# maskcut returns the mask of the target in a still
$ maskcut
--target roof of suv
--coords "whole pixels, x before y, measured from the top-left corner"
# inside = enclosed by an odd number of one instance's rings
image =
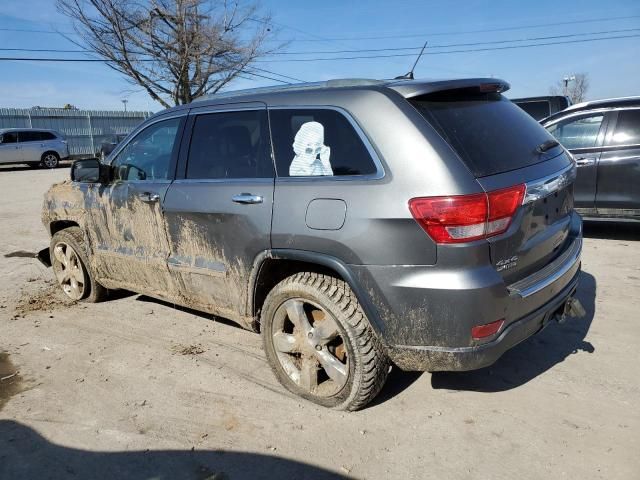
[[[19,131],[17,132],[23,131],[44,132],[49,132],[60,135],[59,134],[56,130],[49,129],[33,128],[28,128],[24,127],[26,128],[8,128],[0,129],[0,133],[12,132]]]
[[[635,107],[640,106],[640,96],[631,96],[629,97],[622,97],[597,100],[575,104],[544,119],[541,122],[546,124],[550,121],[555,120],[569,113],[572,113],[597,109]]]
[[[373,90],[390,89],[396,91],[406,98],[410,98],[440,91],[473,88],[490,87],[490,91],[503,92],[510,88],[509,84],[503,80],[492,78],[470,78],[466,79],[440,80],[409,80],[337,79],[320,82],[306,83],[232,91],[208,95],[195,99],[192,103],[227,103],[231,100],[252,101],[265,101],[272,97],[279,97],[284,94],[293,93],[327,91],[338,89]]]

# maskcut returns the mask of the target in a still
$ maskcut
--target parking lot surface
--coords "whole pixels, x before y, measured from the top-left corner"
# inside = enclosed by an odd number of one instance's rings
[[[381,395],[365,410],[351,414],[323,409],[289,394],[275,381],[262,352],[260,337],[223,320],[124,292],[101,304],[69,304],[54,285],[52,272],[27,255],[48,245],[48,236],[40,222],[41,197],[51,183],[68,178],[69,169],[40,170],[12,167],[0,171],[0,478],[232,478],[510,478],[581,478],[632,479],[640,476],[640,379],[638,375],[640,328],[640,224],[588,223],[585,228],[582,277],[577,294],[588,314],[585,318],[551,326],[505,354],[494,366],[476,372],[424,374],[393,371]]]

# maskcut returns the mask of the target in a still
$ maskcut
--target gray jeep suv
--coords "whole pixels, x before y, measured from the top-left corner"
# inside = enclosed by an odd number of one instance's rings
[[[581,219],[574,211],[572,191],[576,168],[573,159],[536,121],[500,94],[509,84],[493,78],[433,82],[344,80],[215,95],[164,111],[145,122],[114,150],[107,165],[94,159],[75,162],[71,181],[53,186],[44,198],[43,221],[52,237],[49,253],[54,272],[64,292],[75,300],[98,301],[111,289],[123,288],[221,316],[262,333],[266,356],[276,376],[288,390],[324,406],[352,410],[363,407],[381,390],[392,363],[404,370],[471,370],[492,364],[504,351],[542,329],[551,320],[580,315],[580,304],[573,299],[580,269]]]

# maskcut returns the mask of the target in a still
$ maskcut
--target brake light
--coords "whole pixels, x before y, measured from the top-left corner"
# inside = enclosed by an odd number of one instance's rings
[[[486,193],[456,196],[438,197],[422,197],[411,199],[409,203],[409,208],[414,218],[436,243],[457,243],[468,242],[500,234],[507,230],[515,213],[522,202],[526,187],[522,184],[511,187]]]

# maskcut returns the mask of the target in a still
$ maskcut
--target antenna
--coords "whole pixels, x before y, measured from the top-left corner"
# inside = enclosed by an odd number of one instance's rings
[[[410,71],[404,75],[396,77],[394,78],[397,79],[406,79],[413,80],[414,78],[414,71],[427,45],[428,41],[425,41],[425,42]]]

